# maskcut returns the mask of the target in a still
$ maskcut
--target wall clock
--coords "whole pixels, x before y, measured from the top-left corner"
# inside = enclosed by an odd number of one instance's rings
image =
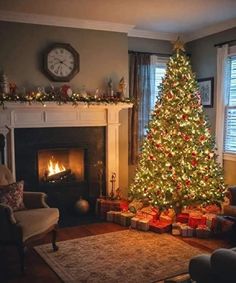
[[[79,55],[77,51],[69,44],[65,43],[55,43],[49,48],[44,52],[44,60],[43,69],[45,74],[53,81],[67,82],[71,80],[79,71]]]

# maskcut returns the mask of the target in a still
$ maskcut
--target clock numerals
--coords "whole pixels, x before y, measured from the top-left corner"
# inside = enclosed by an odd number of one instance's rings
[[[62,44],[55,44],[55,47],[50,49],[47,54],[46,61],[46,68],[47,72],[50,76],[50,77],[56,81],[61,81],[65,80],[66,81],[73,77],[79,70],[79,55],[70,45],[60,43]]]

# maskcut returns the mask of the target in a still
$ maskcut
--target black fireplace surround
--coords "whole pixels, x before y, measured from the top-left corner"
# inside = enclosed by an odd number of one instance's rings
[[[26,190],[35,191],[43,191],[48,194],[51,205],[59,207],[62,206],[72,206],[76,200],[78,200],[80,196],[88,200],[98,197],[99,193],[99,186],[96,165],[98,161],[102,161],[105,167],[105,155],[106,151],[105,146],[105,127],[54,127],[52,128],[18,128],[14,130],[15,138],[15,155],[16,177],[17,180],[24,180]],[[38,152],[41,150],[57,148],[78,148],[84,150],[84,177],[82,181],[69,182],[52,184],[54,183],[45,184],[39,181],[38,170]],[[103,194],[105,194],[106,188],[106,181],[105,171],[104,169],[103,182]]]

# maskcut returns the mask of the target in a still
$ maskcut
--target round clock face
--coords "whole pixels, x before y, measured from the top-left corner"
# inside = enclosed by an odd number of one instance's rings
[[[54,44],[54,46],[49,49],[46,53],[45,60],[45,69],[46,73],[52,80],[57,81],[69,81],[79,70],[79,54],[75,51],[73,47],[68,44],[62,44],[57,43],[59,44]]]

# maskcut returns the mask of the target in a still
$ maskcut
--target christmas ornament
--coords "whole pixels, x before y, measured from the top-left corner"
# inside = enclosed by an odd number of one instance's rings
[[[76,212],[76,213],[80,214],[84,214],[88,213],[89,209],[89,205],[88,201],[84,200],[81,196],[80,199],[75,203],[74,208]]]

